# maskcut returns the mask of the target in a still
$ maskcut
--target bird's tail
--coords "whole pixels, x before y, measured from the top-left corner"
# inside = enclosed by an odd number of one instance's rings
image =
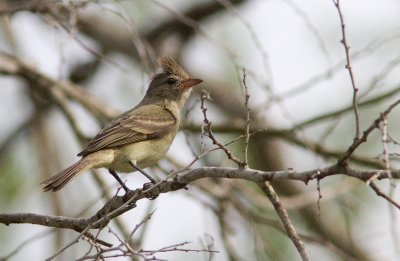
[[[46,191],[57,191],[64,187],[72,178],[81,173],[93,167],[94,163],[91,159],[91,157],[83,157],[83,158],[69,167],[57,174],[41,183],[41,185],[44,185],[43,190]]]

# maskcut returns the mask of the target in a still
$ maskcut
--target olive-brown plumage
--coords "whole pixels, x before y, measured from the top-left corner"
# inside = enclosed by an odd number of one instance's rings
[[[164,72],[154,76],[144,97],[140,103],[132,109],[120,115],[107,124],[89,143],[78,155],[83,157],[79,161],[42,183],[45,191],[51,190],[56,191],[61,189],[74,177],[90,169],[105,167],[112,172],[130,172],[135,171],[132,167],[132,163],[141,169],[154,165],[168,150],[178,130],[180,121],[180,112],[191,92],[191,87],[203,81],[198,79],[191,79],[190,75],[186,72],[170,57],[161,57],[158,61]]]

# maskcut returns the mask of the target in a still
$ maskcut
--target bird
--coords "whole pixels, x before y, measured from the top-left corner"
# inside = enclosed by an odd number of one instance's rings
[[[180,113],[194,86],[204,81],[200,79],[194,79],[176,62],[170,56],[162,56],[157,59],[163,72],[154,75],[143,98],[136,106],[113,119],[98,133],[78,155],[82,158],[62,171],[41,183],[44,191],[59,191],[76,176],[91,169],[106,168],[127,192],[128,189],[118,176],[116,172],[128,173],[138,171],[148,177],[152,183],[156,183],[154,179],[143,170],[157,163],[160,158],[166,154],[178,131],[180,122]]]

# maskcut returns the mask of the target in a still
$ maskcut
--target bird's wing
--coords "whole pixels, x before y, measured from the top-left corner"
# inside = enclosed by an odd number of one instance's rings
[[[78,156],[84,156],[99,150],[117,147],[142,141],[155,138],[162,137],[176,127],[177,119],[171,111],[161,106],[149,104],[137,107],[122,114],[108,124],[94,137],[83,151],[78,154]]]

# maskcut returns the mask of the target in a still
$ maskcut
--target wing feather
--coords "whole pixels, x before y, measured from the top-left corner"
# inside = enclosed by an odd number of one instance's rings
[[[157,105],[153,105],[149,104],[133,108],[133,109],[122,114],[108,124],[92,139],[84,150],[77,155],[80,156],[84,156],[99,150],[117,147],[163,136],[168,133],[176,127],[178,119],[171,111],[164,107]]]

